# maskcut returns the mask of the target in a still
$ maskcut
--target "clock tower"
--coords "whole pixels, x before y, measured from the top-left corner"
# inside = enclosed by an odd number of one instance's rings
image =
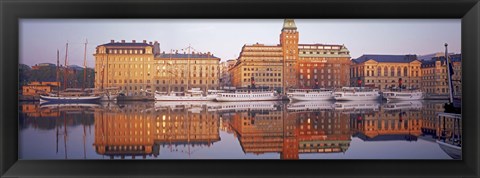
[[[299,57],[298,53],[298,49],[299,33],[293,19],[285,19],[284,22],[283,27],[281,31],[280,38],[280,44],[282,48],[283,56],[283,70],[282,79],[283,93],[285,94],[289,88],[298,88],[298,65],[297,61]]]

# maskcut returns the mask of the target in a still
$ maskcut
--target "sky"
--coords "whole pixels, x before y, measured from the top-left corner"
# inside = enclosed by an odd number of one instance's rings
[[[269,45],[279,44],[279,37],[283,23],[283,19],[20,19],[20,34],[20,63],[32,66],[39,63],[56,63],[56,50],[60,50],[60,60],[62,65],[65,59],[66,45],[68,41],[68,64],[83,66],[85,42],[87,39],[87,66],[94,66],[94,54],[96,46],[110,42],[110,40],[131,42],[133,40],[140,42],[144,40],[150,42],[159,41],[161,51],[179,50],[191,46],[197,52],[210,52],[224,61],[237,58],[243,45],[258,43]],[[461,19],[295,19],[299,36],[299,44],[343,44],[349,49],[352,58],[357,58],[364,54],[384,54],[399,55],[412,54],[423,55],[438,52],[444,52],[444,42],[449,44],[448,52],[461,53]]]

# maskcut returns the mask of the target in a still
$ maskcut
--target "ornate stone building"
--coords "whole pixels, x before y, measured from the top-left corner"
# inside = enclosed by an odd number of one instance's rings
[[[428,94],[433,95],[443,95],[448,96],[448,80],[446,64],[444,56],[439,56],[429,59],[423,60],[421,65],[422,73],[422,89]],[[451,54],[450,57],[452,62],[453,68],[453,74],[452,79],[454,90],[454,95],[461,95],[462,88],[461,81],[462,75],[461,58],[462,58],[461,54]]]
[[[219,64],[220,58],[217,57],[210,53],[196,53],[163,53],[156,55],[154,59],[153,84],[155,90],[164,92],[177,91],[185,91],[186,89],[199,88],[204,91],[208,89],[218,89],[219,85],[220,68]]]
[[[252,45],[244,45],[241,52],[236,64],[230,69],[230,73],[233,75],[232,80],[233,86],[238,87],[252,87],[252,83],[257,87],[270,87],[277,88],[282,87],[282,69],[283,65],[282,63],[283,57],[282,50],[281,46],[277,46],[258,44],[254,44]]]
[[[343,45],[334,45],[312,44],[301,44],[298,46],[299,50],[299,88],[332,88],[346,86],[350,84],[349,72],[350,64],[350,51]]]
[[[154,56],[154,45],[145,41],[138,43],[134,40],[131,42],[125,42],[125,40],[121,40],[121,42],[116,42],[112,39],[111,42],[106,44],[100,45],[96,47],[95,60],[95,88],[100,89],[112,87],[117,87],[127,95],[142,95],[147,88],[151,85]],[[159,46],[159,44],[155,41],[155,45]]]
[[[350,86],[365,86],[374,87],[383,90],[393,87],[398,87],[401,79],[401,85],[407,88],[420,88],[422,80],[421,79],[422,74],[420,69],[421,63],[417,58],[416,55],[362,55],[361,57],[352,60],[352,64],[350,70]]]

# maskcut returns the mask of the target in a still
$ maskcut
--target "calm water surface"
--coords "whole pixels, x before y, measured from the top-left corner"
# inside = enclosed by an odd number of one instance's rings
[[[435,141],[443,131],[455,126],[451,123],[440,124],[435,113],[443,111],[443,105],[446,101],[412,101],[397,103],[388,103],[376,101],[348,102],[273,102],[262,102],[222,103],[214,102],[139,102],[84,104],[53,105],[34,103],[21,103],[19,107],[19,159],[26,159],[462,159],[443,147]]]

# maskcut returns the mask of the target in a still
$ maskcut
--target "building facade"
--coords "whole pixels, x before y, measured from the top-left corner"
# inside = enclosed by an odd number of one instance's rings
[[[232,76],[232,82],[233,86],[238,87],[253,87],[254,84],[256,88],[257,87],[270,87],[277,88],[282,87],[283,55],[281,46],[266,45],[260,44],[255,44],[251,45],[244,45],[241,52],[236,64],[229,71]]]
[[[154,53],[153,51],[154,45],[145,41],[138,43],[134,40],[131,42],[126,42],[122,39],[120,43],[113,40],[109,43],[97,46],[95,55],[95,88],[102,89],[112,87],[117,87],[128,96],[145,94],[143,91],[147,89],[151,84],[153,76],[151,72],[153,69]],[[159,45],[157,42],[155,45]]]
[[[312,44],[302,44],[298,46],[299,50],[299,78],[298,76],[299,84],[299,88],[332,88],[346,86],[350,84],[349,72],[350,64],[350,51],[343,45],[334,45]]]
[[[193,52],[191,53],[162,53],[155,56],[154,61],[155,62],[153,72],[152,70],[154,84],[153,85],[155,90],[165,92],[173,91],[178,92],[185,91],[192,88],[199,88],[204,91],[211,89],[219,89],[220,64],[219,66],[220,59],[212,54],[210,53],[197,53]]]
[[[399,87],[399,84],[406,88],[421,88],[422,77],[421,68],[421,62],[417,59],[416,55],[362,55],[361,57],[352,60],[352,64],[350,70],[350,86],[365,86],[377,88],[381,90],[385,90],[392,87]]]
[[[430,59],[431,60],[426,60],[422,61],[421,69],[422,71],[422,88],[427,94],[432,95],[448,95],[449,90],[448,83],[448,74],[446,62],[444,56],[438,56]],[[462,88],[461,81],[462,75],[461,58],[462,58],[461,54],[452,54],[450,56],[453,68],[452,83],[453,81],[454,95],[461,95]]]

